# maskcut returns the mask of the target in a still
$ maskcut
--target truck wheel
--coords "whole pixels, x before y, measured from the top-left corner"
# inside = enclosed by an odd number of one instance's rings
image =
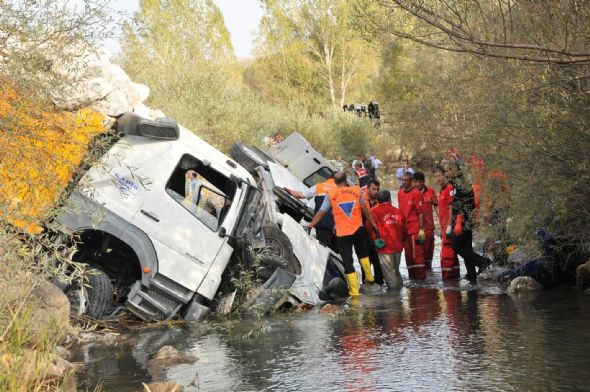
[[[113,294],[113,290],[111,280],[105,272],[94,268],[89,268],[85,274],[86,281],[84,287],[80,287],[77,283],[71,285],[65,293],[70,301],[71,307],[71,311],[80,315],[84,314],[94,319],[98,320],[105,316],[112,304]]]
[[[261,150],[252,146],[247,146],[241,143],[237,142],[230,148],[230,156],[246,169],[249,173],[255,173],[255,169],[260,166],[269,171],[268,161],[273,162],[273,159]]]
[[[292,245],[289,239],[278,227],[270,226],[264,226],[262,229],[265,239],[266,247],[261,255],[261,263],[265,266],[286,268],[290,272],[296,275],[301,274],[301,266],[294,254]]]

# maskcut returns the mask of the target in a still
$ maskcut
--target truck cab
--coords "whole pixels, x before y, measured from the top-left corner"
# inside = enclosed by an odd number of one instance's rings
[[[235,239],[246,237],[260,194],[252,176],[233,160],[175,122],[149,119],[134,113],[127,113],[118,120],[117,129],[123,135],[103,157],[87,171],[80,182],[79,190],[71,195],[69,201],[56,220],[63,231],[79,238],[76,260],[89,265],[94,271],[96,285],[80,295],[92,317],[99,318],[110,310],[103,305],[114,290],[119,302],[136,315],[147,321],[170,319],[181,313],[188,319],[199,318],[213,299],[221,282],[223,273],[234,251]]]

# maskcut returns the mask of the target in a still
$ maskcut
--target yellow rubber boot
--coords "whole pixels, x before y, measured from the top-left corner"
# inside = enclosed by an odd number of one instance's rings
[[[368,257],[366,257],[359,260],[361,266],[365,275],[365,283],[373,283],[375,282],[371,269],[370,261]]]
[[[353,272],[345,275],[348,283],[349,289],[349,295],[353,297],[358,297],[359,295],[359,289],[358,278],[356,272]]]

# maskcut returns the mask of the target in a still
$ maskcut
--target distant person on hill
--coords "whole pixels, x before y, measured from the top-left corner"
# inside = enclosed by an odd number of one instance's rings
[[[396,170],[396,177],[398,181],[400,189],[403,185],[402,178],[404,173],[409,172],[412,176],[414,172],[414,170],[409,166],[409,162],[407,158],[403,158],[401,162],[401,167]]]
[[[370,119],[374,118],[375,114],[375,106],[373,102],[371,100],[368,105],[368,114]]]

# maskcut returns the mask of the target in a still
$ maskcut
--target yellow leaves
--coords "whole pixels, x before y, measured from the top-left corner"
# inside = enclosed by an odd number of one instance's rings
[[[37,233],[42,230],[39,224],[52,209],[83,159],[88,149],[88,145],[94,136],[105,131],[103,123],[104,116],[90,109],[83,109],[75,113],[56,111],[47,105],[29,100],[24,93],[7,81],[0,80],[0,143],[1,147],[0,156],[0,215],[16,226],[30,233]]]

